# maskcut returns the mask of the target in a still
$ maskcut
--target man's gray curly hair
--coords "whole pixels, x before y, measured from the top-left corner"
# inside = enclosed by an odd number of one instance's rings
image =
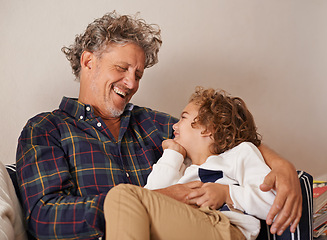
[[[68,47],[64,47],[60,50],[65,54],[67,59],[70,61],[73,73],[78,80],[79,78],[81,68],[80,61],[81,56],[84,51],[87,51],[98,54],[100,57],[106,47],[109,43],[115,43],[120,44],[133,43],[138,45],[144,50],[146,59],[145,60],[145,68],[148,68],[154,65],[158,62],[158,52],[162,43],[159,25],[151,24],[147,24],[143,19],[137,18],[137,14],[133,17],[128,15],[120,15],[113,11],[94,21],[88,25],[84,33],[76,36],[74,44],[73,44]]]

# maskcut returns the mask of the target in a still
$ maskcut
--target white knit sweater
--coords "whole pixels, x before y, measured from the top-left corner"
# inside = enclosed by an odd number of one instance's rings
[[[260,152],[252,143],[244,142],[230,150],[218,155],[213,155],[208,158],[204,164],[186,166],[182,155],[175,151],[168,149],[164,150],[163,155],[153,167],[152,171],[148,177],[146,188],[153,190],[167,187],[174,184],[183,184],[191,181],[214,182],[229,185],[229,190],[230,196],[233,202],[233,207],[247,214],[231,211],[222,211],[230,220],[234,224],[238,226],[247,239],[255,239],[259,232],[260,228],[260,222],[255,217],[262,219],[266,219],[269,210],[275,198],[275,191],[263,192],[259,189],[259,185],[263,182],[265,176],[270,172],[270,168],[266,165]]]

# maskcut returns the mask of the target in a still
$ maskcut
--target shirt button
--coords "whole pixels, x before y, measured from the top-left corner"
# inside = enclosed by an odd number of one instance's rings
[[[83,116],[78,117],[82,120],[83,118]]]
[[[129,173],[126,172],[126,175],[129,179]]]
[[[97,124],[98,127],[101,127],[102,125],[99,121]]]
[[[88,105],[86,108],[86,111],[90,111],[91,109]]]

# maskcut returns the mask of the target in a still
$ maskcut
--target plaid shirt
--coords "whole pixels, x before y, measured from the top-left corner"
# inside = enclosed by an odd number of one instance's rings
[[[120,183],[129,183],[144,186],[154,163],[159,159],[162,154],[161,142],[165,139],[172,137],[172,126],[177,120],[169,115],[148,109],[128,104],[121,118],[121,125],[118,142],[113,136],[100,117],[95,116],[92,106],[81,103],[76,100],[64,97],[58,110],[40,114],[29,120],[22,132],[18,142],[17,153],[17,172],[25,215],[28,223],[28,228],[32,234],[41,239],[95,239],[103,236],[105,228],[103,210],[103,203],[107,192],[114,186]]]

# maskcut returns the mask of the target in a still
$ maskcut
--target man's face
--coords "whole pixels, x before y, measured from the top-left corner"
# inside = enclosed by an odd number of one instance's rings
[[[145,63],[145,55],[143,50],[135,44],[129,43],[124,45],[110,44],[100,57],[90,52],[91,55],[92,67],[87,70],[86,78],[81,80],[81,86],[79,100],[85,104],[89,104],[93,106],[97,115],[105,119],[119,117],[123,112],[126,105],[138,89],[140,80],[143,74]]]

